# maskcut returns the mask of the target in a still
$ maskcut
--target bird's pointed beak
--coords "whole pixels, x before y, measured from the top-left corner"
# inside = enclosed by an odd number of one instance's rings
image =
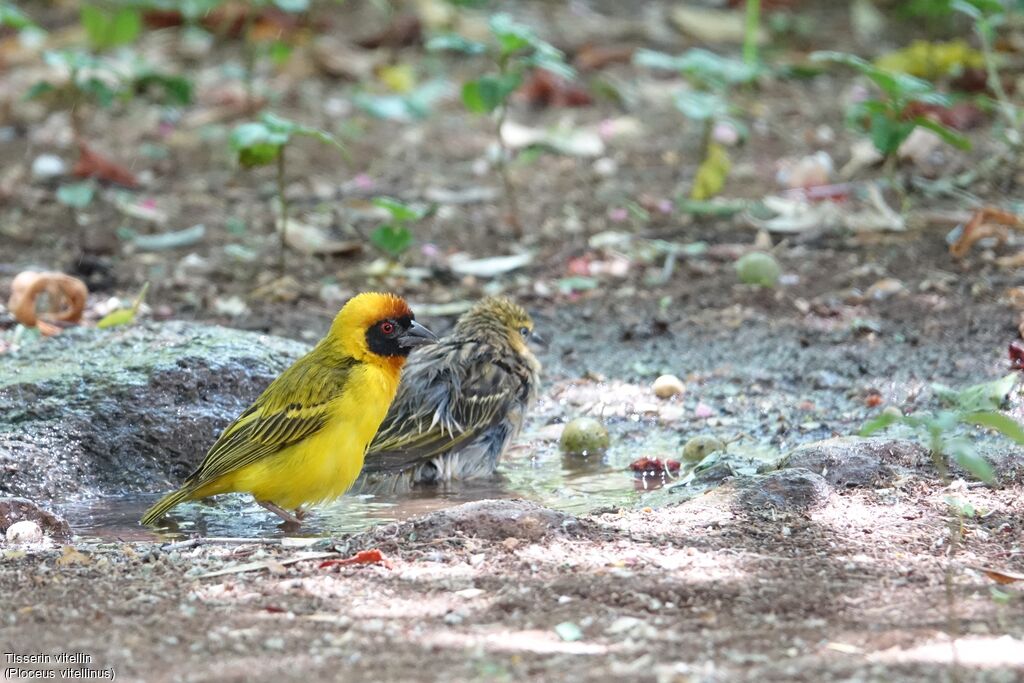
[[[541,348],[545,349],[549,346],[547,340],[536,332],[532,332],[529,337],[529,341],[533,344],[537,345]]]
[[[408,330],[398,338],[399,346],[406,348],[410,348],[418,346],[436,343],[438,340],[435,334],[425,327],[416,321],[412,321]]]

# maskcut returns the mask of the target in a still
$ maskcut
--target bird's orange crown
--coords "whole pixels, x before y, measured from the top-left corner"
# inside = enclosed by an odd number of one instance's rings
[[[379,362],[383,360],[369,349],[366,336],[367,330],[379,322],[385,320],[398,320],[404,318],[414,318],[413,313],[404,299],[391,293],[367,292],[351,297],[334,319],[328,336],[337,348],[345,354],[364,361]],[[388,359],[389,364],[394,364],[392,359]]]

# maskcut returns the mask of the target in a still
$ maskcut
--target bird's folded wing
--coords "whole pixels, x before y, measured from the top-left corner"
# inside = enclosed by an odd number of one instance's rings
[[[414,463],[446,453],[471,440],[506,416],[521,392],[521,382],[505,364],[488,359],[480,359],[474,363],[445,363],[438,365],[416,365],[407,370],[397,397],[368,450],[364,466],[364,473],[399,471]]]
[[[221,434],[198,469],[188,479],[189,483],[202,484],[228,473],[236,471],[308,438],[323,428],[329,419],[331,402],[337,388],[328,383],[306,385],[302,396],[293,402],[282,405],[280,401],[276,401],[270,389]]]

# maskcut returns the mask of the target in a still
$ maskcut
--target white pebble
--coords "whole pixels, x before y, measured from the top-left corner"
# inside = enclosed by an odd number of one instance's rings
[[[661,375],[653,382],[653,390],[656,396],[660,398],[668,398],[683,394],[685,390],[684,382],[674,375]]]
[[[596,160],[593,164],[593,170],[598,176],[609,177],[616,175],[618,169],[618,165],[616,161],[609,157],[603,157]]]
[[[64,160],[57,156],[52,154],[41,154],[34,159],[32,163],[31,172],[33,177],[38,180],[47,180],[65,175],[67,169]]]
[[[16,544],[24,544],[37,543],[43,541],[43,533],[41,528],[35,521],[24,520],[15,523],[8,528],[6,532],[6,539],[9,543]]]

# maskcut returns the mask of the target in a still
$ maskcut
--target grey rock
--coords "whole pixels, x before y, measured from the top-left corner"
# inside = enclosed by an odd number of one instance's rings
[[[813,509],[826,503],[832,491],[824,478],[806,469],[792,468],[777,471],[743,480],[738,483],[740,491],[739,501],[742,506],[750,510],[771,509],[782,511],[803,511]]]
[[[0,498],[0,535],[4,534],[10,526],[22,521],[28,521],[36,523],[42,530],[44,534],[59,540],[69,540],[72,535],[69,525],[63,518],[42,508],[28,499],[13,497]]]
[[[282,371],[307,349],[300,343],[276,337],[218,327],[174,322],[112,329],[74,329],[6,355],[0,366],[0,495],[24,496],[36,500],[137,491],[160,491],[180,482],[201,460],[218,434]]]
[[[821,475],[832,485],[838,487],[864,487],[882,485],[892,480],[900,471],[918,469],[931,463],[927,451],[921,446],[913,441],[880,437],[867,438],[851,437],[839,437],[803,445],[795,449],[786,456],[782,467],[803,468]]]

